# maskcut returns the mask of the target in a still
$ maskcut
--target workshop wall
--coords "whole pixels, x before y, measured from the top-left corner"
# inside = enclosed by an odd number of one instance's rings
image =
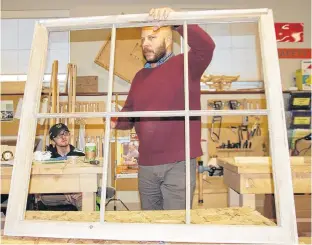
[[[199,0],[193,0],[191,4],[185,0],[176,5],[173,1],[157,1],[157,4],[135,4],[134,0],[131,5],[126,1],[118,5],[107,4],[104,0],[56,0],[52,1],[22,0],[2,0],[2,17],[21,17],[28,18],[42,16],[51,17],[50,11],[55,10],[62,12],[68,9],[70,17],[92,16],[97,15],[141,13],[146,12],[153,7],[170,6],[177,10],[227,9],[238,8],[255,8],[264,7],[273,9],[275,22],[287,22],[304,23],[304,41],[300,43],[278,43],[278,47],[285,48],[310,48],[311,38],[311,0],[305,0],[296,1],[290,0],[264,0],[260,1],[256,0],[245,1],[241,0],[211,0],[208,5]],[[261,63],[259,53],[259,46],[257,42],[257,26],[247,25],[243,28],[238,28],[228,25],[222,25],[223,28],[206,29],[213,35],[217,45],[215,57],[207,72],[211,69],[216,73],[225,71],[229,75],[241,75],[240,80],[262,80]],[[81,32],[71,33],[70,52],[70,61],[78,65],[78,76],[99,76],[99,91],[106,91],[108,74],[106,70],[94,63],[95,58],[108,36],[110,31],[94,31],[92,32]],[[294,59],[280,60],[281,76],[284,90],[294,85],[293,80],[294,71],[300,67],[300,60]],[[216,149],[217,144],[208,147],[209,133],[208,128],[212,118],[203,118],[202,139],[202,146],[204,153],[203,159],[206,163],[208,159],[208,148]],[[225,100],[235,99],[240,100],[245,99],[260,100],[265,98],[261,94],[228,95],[224,94],[221,98]],[[126,92],[130,89],[130,84],[115,76],[114,91]],[[218,100],[221,95],[202,95],[201,102],[203,109],[208,109],[208,100]],[[138,196],[134,197],[133,193],[119,192],[118,195],[127,196],[126,202],[137,202]],[[106,97],[82,97],[78,100],[103,100],[106,104]],[[176,38],[175,51],[179,53],[180,47],[178,38]],[[228,128],[223,127],[222,135],[227,135]],[[124,100],[127,96],[120,96],[119,100]],[[18,124],[14,123],[14,129],[18,130]],[[235,33],[237,38],[228,38]],[[261,131],[265,136],[265,126]],[[1,131],[1,135],[7,134]],[[267,137],[261,140],[266,141]],[[118,0],[114,3],[123,1]]]
[[[293,22],[297,23],[301,22],[304,23],[304,41],[301,43],[278,43],[278,47],[283,48],[310,48],[311,38],[311,1],[307,0],[302,0],[299,5],[298,2],[290,0],[282,1],[284,0],[271,1],[267,0],[261,1],[251,1],[245,2],[241,0],[231,1],[227,0],[221,1],[213,0],[215,1],[209,1],[209,4],[196,4],[189,5],[181,3],[179,4],[170,4],[170,0],[165,4],[173,7],[178,10],[186,10],[212,9],[247,8],[257,8],[264,7],[273,9],[274,13],[275,22]],[[148,11],[152,7],[158,7],[154,5],[141,4],[139,5],[126,6],[117,8],[110,5],[101,6],[101,5],[94,6],[90,5],[78,6],[70,10],[70,15],[74,17],[78,16],[99,15],[104,15],[107,13],[111,14],[130,13],[139,13]],[[292,59],[294,60],[284,59],[280,61],[281,75],[284,89],[288,89],[289,87],[294,85],[293,78],[295,69],[300,68],[300,60]],[[71,45],[71,51],[75,50],[75,46]],[[159,6],[164,6],[160,3],[158,3]],[[245,56],[249,54],[245,52]],[[238,57],[236,61],[240,61]],[[244,34],[248,36],[248,33]],[[258,77],[254,77],[256,80]],[[242,43],[246,41],[241,41]]]
[[[77,1],[73,0],[64,1],[58,0],[54,2],[29,0],[25,1],[18,1],[2,0],[2,10],[7,12],[2,16],[8,17],[16,14],[16,11],[23,12],[24,17],[26,12],[35,10],[45,12],[45,14],[49,14],[48,10],[60,10],[59,12],[69,9],[71,17],[101,15],[127,13],[140,13],[148,11],[151,7],[170,6],[178,10],[220,9],[239,8],[272,8],[274,12],[274,17],[276,22],[285,22],[304,23],[304,41],[301,43],[278,43],[278,47],[285,48],[310,48],[311,38],[311,1],[307,0],[296,1],[290,0],[278,0],[272,1],[268,0],[258,1],[254,0],[250,1],[237,0],[233,1],[229,0],[218,1],[218,0],[209,1],[209,4],[203,4],[198,0],[192,1],[192,5],[186,1],[179,1],[179,4],[174,3],[174,1],[157,1],[157,4],[143,4],[139,1],[132,1],[132,5],[122,0],[116,1],[123,4],[117,5],[108,4],[107,2],[98,0],[87,1],[81,0]],[[300,60],[294,59],[285,59],[280,61],[282,79],[285,89],[294,84],[292,79],[294,70],[300,67]],[[71,45],[71,54],[80,47]],[[80,48],[79,52],[88,52],[88,45],[86,44],[83,51]],[[95,45],[101,45],[92,43],[92,48],[96,49]]]

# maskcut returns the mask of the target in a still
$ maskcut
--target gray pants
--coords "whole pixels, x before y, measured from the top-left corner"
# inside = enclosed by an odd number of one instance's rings
[[[139,190],[141,202],[141,206],[142,210],[178,210],[185,209],[186,205],[186,166],[185,161],[178,161],[180,162],[171,163],[163,165],[149,166],[139,166],[138,176],[139,182]],[[193,196],[196,184],[196,159],[191,159],[190,163],[191,195],[191,207],[192,205]]]
[[[74,206],[79,210],[77,211],[81,211],[82,205],[82,194],[80,193],[75,193],[71,194],[46,194],[38,195],[36,199],[42,201],[42,203],[49,206],[68,205],[70,204]]]

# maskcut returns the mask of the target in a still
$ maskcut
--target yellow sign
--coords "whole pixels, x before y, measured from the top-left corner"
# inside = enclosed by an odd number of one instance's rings
[[[294,125],[309,125],[311,120],[311,118],[309,117],[295,117],[294,120]]]
[[[310,103],[310,98],[294,98],[293,103],[293,105],[298,106],[308,106]]]

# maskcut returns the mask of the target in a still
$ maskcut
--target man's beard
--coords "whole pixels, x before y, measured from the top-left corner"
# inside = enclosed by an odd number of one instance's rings
[[[152,51],[154,53],[154,57],[149,59],[148,60],[145,54],[146,51],[151,51],[147,49],[143,50],[143,55],[146,61],[150,63],[156,63],[162,58],[166,55],[166,48],[165,41],[163,44],[158,47],[157,47],[155,51]]]

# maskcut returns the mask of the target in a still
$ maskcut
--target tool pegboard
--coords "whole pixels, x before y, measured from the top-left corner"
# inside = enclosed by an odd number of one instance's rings
[[[208,129],[208,152],[209,156],[227,157],[234,156],[264,156],[268,154],[268,125],[266,116],[208,116],[205,121],[208,122],[203,124],[203,127]],[[247,110],[266,109],[266,99],[242,99],[228,100],[222,99],[224,100],[207,100],[207,106],[208,110]]]
[[[247,110],[266,109],[266,99],[237,99],[233,100],[207,100],[207,110],[242,110],[246,109]],[[241,116],[222,116],[222,126],[224,127],[239,126],[244,119],[246,124],[252,126],[256,121],[262,125],[267,125],[267,116],[249,116],[245,117]],[[212,128],[212,123],[213,117],[208,117],[208,123],[205,127]]]

